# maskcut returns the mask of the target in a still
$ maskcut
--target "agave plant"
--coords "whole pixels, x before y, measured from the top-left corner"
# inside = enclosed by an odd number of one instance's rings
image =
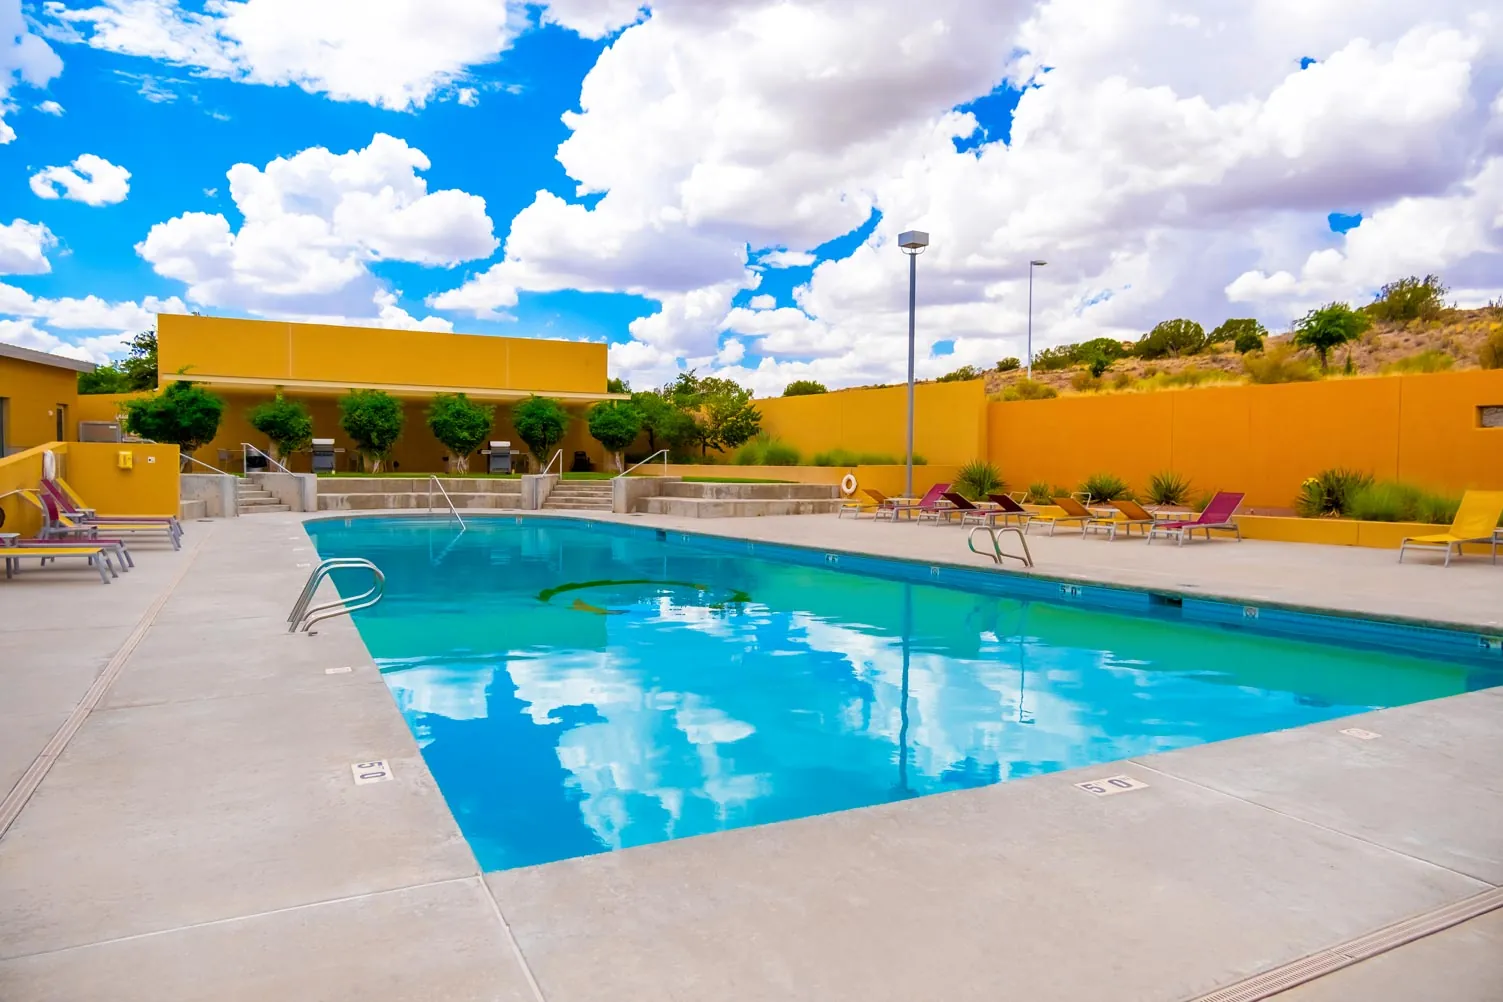
[[[1345,516],[1350,514],[1351,500],[1357,492],[1371,485],[1374,480],[1372,474],[1341,468],[1331,468],[1323,471],[1303,482],[1295,503],[1296,513],[1302,517],[1313,518],[1328,516]]]
[[[1163,471],[1152,475],[1149,480],[1146,498],[1154,505],[1184,505],[1190,497],[1191,485],[1190,479],[1170,471]]]
[[[972,500],[981,499],[992,493],[1000,493],[1006,489],[1006,485],[995,466],[983,460],[974,460],[961,467],[955,482],[955,489],[964,496]]]
[[[1102,502],[1116,500],[1134,500],[1134,495],[1126,481],[1114,475],[1105,473],[1097,473],[1086,478],[1078,487],[1078,491],[1087,494],[1092,502]]]
[[[1025,502],[1035,504],[1049,504],[1058,493],[1046,480],[1029,484],[1026,490]]]

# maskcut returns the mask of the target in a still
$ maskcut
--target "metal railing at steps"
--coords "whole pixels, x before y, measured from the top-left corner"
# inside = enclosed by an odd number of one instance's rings
[[[182,454],[181,458],[187,462],[191,463],[195,463],[222,476],[234,476],[223,471],[188,454]]]
[[[463,519],[437,475],[430,475],[428,485],[428,509],[431,514],[433,504],[432,500],[433,494],[433,487],[436,485],[449,507],[453,516],[459,523],[462,533],[467,528]]]
[[[281,471],[288,474],[292,472],[282,464],[260,449],[248,443],[241,443],[242,457],[246,476],[250,474],[249,463],[249,456],[252,452],[260,456]]]
[[[351,613],[375,605],[384,593],[385,576],[377,566],[365,558],[329,558],[319,563],[313,570],[288,618],[288,633],[309,632],[312,625],[322,620]],[[308,608],[320,583],[336,569],[361,568],[370,570],[375,577],[371,588],[358,596],[338,600]]]
[[[659,456],[663,456],[664,474],[666,476],[669,463],[669,449],[664,448],[624,470],[613,479],[621,479],[640,467],[651,462]]]
[[[1016,526],[997,526],[979,525],[973,527],[967,539],[968,548],[974,553],[991,558],[996,565],[1001,565],[1004,559],[1017,559],[1026,567],[1030,568],[1035,565],[1023,531]],[[999,537],[1008,533],[1017,535],[1022,547],[1022,554],[1009,553],[1002,549]],[[977,550],[974,539],[977,532],[987,533],[991,544],[990,550]]]
[[[555,461],[558,461],[559,467],[558,474],[561,478],[563,473],[562,464],[562,458],[563,452],[561,448],[552,456],[545,467],[541,472],[542,475],[547,475],[552,468]]]

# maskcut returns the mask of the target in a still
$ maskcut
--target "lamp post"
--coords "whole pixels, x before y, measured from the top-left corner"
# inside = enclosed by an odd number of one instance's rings
[[[916,284],[916,259],[929,245],[929,234],[923,231],[911,230],[900,233],[898,239],[900,248],[910,259],[907,401],[908,405],[907,420],[907,439],[905,496],[913,497],[914,384],[915,336]]]
[[[1027,378],[1032,379],[1032,361],[1033,357],[1032,346],[1032,319],[1033,297],[1033,271],[1035,267],[1045,266],[1047,262],[1043,260],[1034,259],[1029,262],[1028,328],[1027,341]]]

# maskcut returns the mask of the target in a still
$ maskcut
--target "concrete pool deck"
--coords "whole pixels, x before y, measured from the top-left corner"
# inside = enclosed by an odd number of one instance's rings
[[[482,876],[353,625],[331,619],[315,637],[287,637],[283,620],[316,555],[293,514],[190,524],[182,553],[136,547],[138,569],[106,588],[83,574],[30,573],[0,585],[0,796],[28,777],[59,728],[78,727],[0,840],[0,1000],[539,999],[1187,999],[1503,884],[1503,690],[1492,690],[1089,769]],[[1492,628],[1502,614],[1503,568],[1474,560],[1449,568],[1397,564],[1391,552],[1252,542],[1172,547],[1030,537],[1041,573]],[[1494,911],[1285,993],[1287,999],[1497,999],[1503,980],[1503,912]],[[639,516],[618,521],[989,567],[966,552],[959,528],[879,525],[815,516],[716,521]],[[1099,799],[1072,784],[1122,773],[1148,787]],[[394,781],[355,786],[351,763],[386,758]],[[1366,741],[1341,732],[1353,726],[1382,735]]]

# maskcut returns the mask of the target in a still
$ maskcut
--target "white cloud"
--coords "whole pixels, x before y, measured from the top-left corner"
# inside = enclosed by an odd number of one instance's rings
[[[51,267],[46,254],[47,250],[56,244],[56,238],[44,224],[15,219],[8,225],[0,224],[0,275],[26,275],[50,273]]]
[[[813,253],[782,250],[774,250],[760,256],[758,263],[768,267],[780,269],[784,268],[805,267],[813,265],[817,259]]]
[[[258,168],[241,162],[228,170],[229,194],[244,220],[237,231],[221,213],[189,212],[154,226],[135,250],[160,274],[187,283],[190,301],[273,316],[341,316],[372,319],[381,316],[383,290],[368,266],[377,261],[399,261],[442,267],[490,255],[497,245],[483,199],[455,189],[430,192],[418,172],[430,168],[424,153],[389,135],[377,134],[366,148],[336,155],[318,146]]]
[[[770,310],[776,308],[777,302],[776,297],[767,294],[751,297],[748,303],[750,309],[755,310]]]
[[[50,166],[39,171],[30,178],[30,187],[37,196],[46,199],[64,198],[95,206],[116,204],[125,200],[129,191],[130,171],[94,154],[83,154],[74,160],[70,166]]]
[[[106,0],[89,8],[68,8],[59,3],[47,4],[48,15],[74,30],[93,47],[190,68],[200,74],[268,85],[295,85],[311,93],[398,110],[420,107],[464,75],[467,68],[495,60],[526,22],[525,5],[496,0],[446,0],[442,3],[400,0],[213,0],[200,11],[185,9],[174,0]]]
[[[468,107],[473,107],[478,105],[479,101],[478,91],[474,88],[468,87],[462,87],[458,89],[456,99],[459,104]]]
[[[128,348],[130,337],[125,335],[111,335],[70,340],[65,340],[38,326],[31,319],[13,320],[0,318],[0,342],[75,359],[102,364],[123,353]]]
[[[13,141],[16,135],[12,127],[4,121],[4,115],[12,109],[9,99],[10,92],[17,82],[38,88],[44,87],[62,71],[62,61],[40,36],[33,33],[21,10],[20,0],[0,0],[0,146]]]
[[[557,24],[574,31],[584,37],[594,39],[603,37],[639,20],[648,4],[637,0],[550,0],[541,14],[545,22]]]
[[[36,105],[36,110],[43,113],[55,116],[62,116],[64,113],[64,109],[57,101],[48,99],[43,101]]]
[[[95,296],[51,299],[36,297],[17,287],[0,282],[0,341],[75,358],[103,363],[124,352],[134,334],[155,326],[157,312],[184,313],[187,307],[176,296],[163,299],[148,297],[139,303],[130,301],[112,303]],[[89,336],[60,337],[48,328],[69,331],[105,331],[109,333]]]

